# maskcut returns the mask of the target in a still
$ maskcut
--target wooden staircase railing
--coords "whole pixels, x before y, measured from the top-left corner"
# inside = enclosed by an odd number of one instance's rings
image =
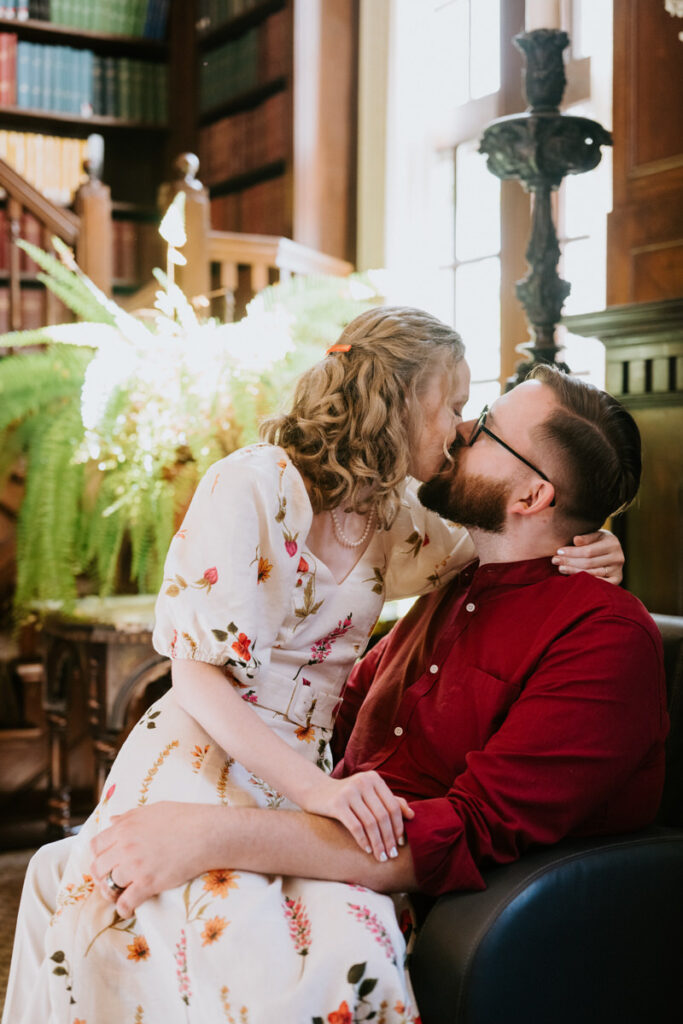
[[[222,318],[227,321],[233,319],[251,297],[276,280],[287,280],[293,275],[326,274],[345,277],[353,271],[352,265],[346,261],[324,254],[284,237],[245,234],[211,230],[208,237],[208,254],[209,262],[217,273],[217,287],[212,290],[213,295],[222,298],[225,306]]]
[[[32,214],[41,225],[41,247],[47,250],[51,249],[51,239],[54,234],[76,250],[76,257],[82,270],[107,294],[111,293],[112,255],[111,201],[109,189],[93,173],[79,189],[75,198],[75,213],[53,203],[4,160],[0,159],[0,187],[6,192],[7,226],[10,241],[8,274],[9,284],[9,330],[22,330],[21,277],[21,252],[15,243],[21,236],[21,223],[24,212]],[[43,321],[46,325],[57,320],[59,304],[53,293],[45,289]],[[86,173],[91,170],[86,162]]]

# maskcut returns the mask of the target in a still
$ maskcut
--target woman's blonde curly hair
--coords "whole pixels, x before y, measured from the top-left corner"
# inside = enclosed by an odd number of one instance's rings
[[[377,307],[360,314],[345,328],[336,344],[351,346],[348,352],[333,352],[299,377],[290,412],[266,420],[260,427],[261,439],[283,447],[308,483],[310,499],[315,513],[342,505],[361,514],[374,508],[380,528],[389,528],[400,507],[400,487],[409,471],[410,455],[421,421],[420,398],[435,371],[444,373],[444,397],[460,360],[464,357],[464,346],[457,332],[428,313],[409,307]]]

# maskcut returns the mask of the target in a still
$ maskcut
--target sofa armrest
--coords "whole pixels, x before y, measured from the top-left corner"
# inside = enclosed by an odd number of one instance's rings
[[[423,1024],[590,1024],[658,1022],[676,1018],[681,1010],[681,974],[683,959],[683,829],[654,827],[630,835],[565,843],[530,853],[515,863],[488,871],[486,891],[474,893],[453,893],[439,898],[425,919],[412,954],[410,972]]]

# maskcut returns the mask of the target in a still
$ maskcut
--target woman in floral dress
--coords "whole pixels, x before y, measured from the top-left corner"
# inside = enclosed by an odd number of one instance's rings
[[[405,945],[391,898],[353,885],[216,869],[143,903],[132,917],[122,919],[91,878],[89,839],[127,808],[167,799],[273,808],[296,807],[340,819],[370,856],[395,857],[407,808],[373,772],[333,781],[328,743],[347,674],[365,648],[385,599],[422,593],[445,582],[474,555],[467,534],[423,509],[406,477],[427,480],[441,469],[468,395],[469,376],[458,334],[429,315],[410,308],[372,309],[354,320],[321,362],[301,378],[291,413],[264,425],[264,442],[241,449],[214,465],[204,477],[170,549],[156,611],[154,646],[173,660],[173,689],[148,710],[129,736],[113,766],[100,803],[73,843],[44,948],[50,984],[50,1022],[57,1024],[264,1024],[271,1021],[346,1024],[368,1020],[390,1024],[418,1019],[404,965]],[[122,891],[128,881],[111,870],[109,888]]]

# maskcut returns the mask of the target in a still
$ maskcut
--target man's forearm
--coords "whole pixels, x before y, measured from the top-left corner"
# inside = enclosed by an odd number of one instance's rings
[[[118,913],[126,915],[152,895],[184,883],[203,872],[219,867],[356,883],[381,892],[405,891],[417,888],[412,856],[407,846],[401,848],[398,857],[382,863],[361,851],[344,827],[334,820],[297,811],[232,808],[174,803],[160,803],[128,812],[93,840],[94,876],[101,882],[111,870],[116,883],[128,886],[117,902]]]

